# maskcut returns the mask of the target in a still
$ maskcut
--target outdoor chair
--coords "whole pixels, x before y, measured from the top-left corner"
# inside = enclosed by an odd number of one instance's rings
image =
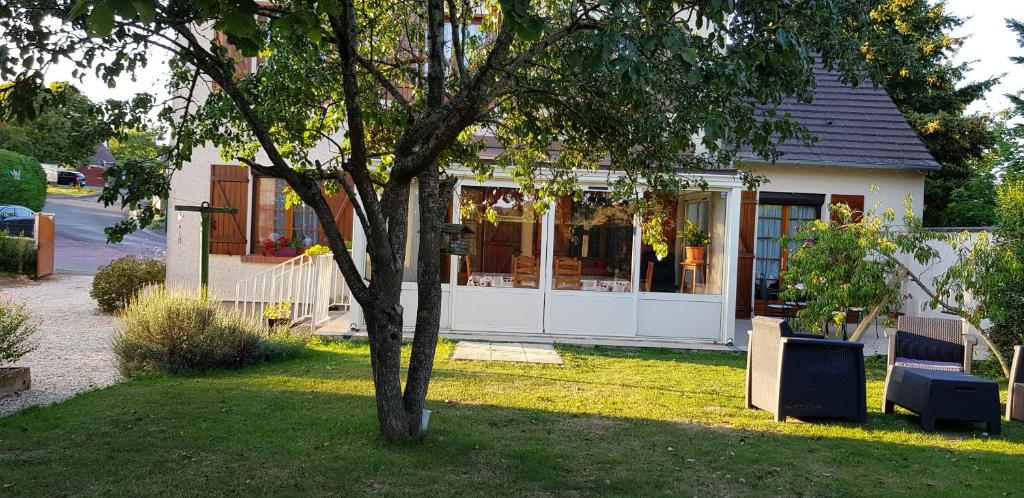
[[[786,321],[776,318],[754,316],[748,349],[746,379],[746,408],[757,408],[773,413],[776,421],[783,421],[789,416],[846,418],[861,422],[866,421],[866,383],[864,366],[863,345],[859,343],[825,339],[820,336],[794,333]]]
[[[538,288],[539,279],[539,265],[536,258],[523,255],[512,255],[512,282],[514,287]]]
[[[582,280],[582,261],[578,259],[569,257],[556,257],[555,262],[553,285],[554,289],[573,289],[577,290],[581,288]]]
[[[939,318],[899,316],[897,324],[897,330],[893,332],[887,331],[888,344],[887,369],[896,366],[958,372],[971,374],[973,348],[977,343],[977,338],[968,334],[960,320]]]
[[[1005,420],[1024,420],[1024,346],[1019,345],[1014,347],[1014,353],[1008,385],[1007,394],[1006,409]]]

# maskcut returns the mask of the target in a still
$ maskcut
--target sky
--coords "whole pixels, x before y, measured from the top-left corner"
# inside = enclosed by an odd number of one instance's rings
[[[1013,34],[1005,25],[1004,18],[1024,19],[1024,0],[947,0],[947,8],[954,14],[965,19],[965,24],[952,34],[966,38],[956,58],[956,62],[972,62],[971,70],[968,74],[968,80],[978,80],[1007,73],[1000,83],[989,93],[984,101],[977,102],[968,110],[974,112],[994,112],[1010,106],[1004,95],[1024,89],[1024,66],[1012,64],[1007,58],[1013,55],[1024,55],[1024,50],[1019,47]],[[166,56],[162,53],[153,53],[151,64],[137,75],[137,82],[123,76],[116,89],[110,89],[96,78],[91,76],[76,84],[87,95],[94,100],[103,100],[109,98],[124,98],[138,92],[149,92],[166,97],[165,87]],[[48,73],[47,81],[70,80],[72,66],[63,62]]]

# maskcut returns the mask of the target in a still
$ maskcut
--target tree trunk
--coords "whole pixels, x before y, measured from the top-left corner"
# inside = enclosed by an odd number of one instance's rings
[[[446,203],[440,202],[439,183],[439,172],[436,162],[418,176],[419,188],[420,217],[417,280],[418,297],[415,330],[404,399],[404,405],[409,417],[409,433],[415,438],[422,437],[420,420],[430,380],[439,332],[441,309],[441,277],[439,224],[446,210]]]
[[[400,378],[401,365],[402,317],[403,310],[398,301],[401,290],[399,285],[396,293],[392,288],[389,292],[382,292],[377,305],[366,309],[366,318],[369,340],[379,431],[382,438],[392,441],[407,440],[414,436],[409,432],[409,418],[404,406]]]

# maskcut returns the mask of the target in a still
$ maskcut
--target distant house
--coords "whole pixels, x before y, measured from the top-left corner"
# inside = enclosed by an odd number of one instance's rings
[[[103,172],[108,168],[116,164],[116,159],[106,145],[101,143],[96,146],[93,156],[90,159],[89,164],[77,168],[77,171],[85,175],[86,179],[86,184],[90,186],[103,186],[105,183],[103,176]]]

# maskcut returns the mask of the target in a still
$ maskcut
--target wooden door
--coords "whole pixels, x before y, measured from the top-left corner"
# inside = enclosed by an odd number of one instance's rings
[[[54,215],[42,213],[36,213],[37,224],[35,233],[37,245],[37,252],[36,273],[35,278],[39,279],[52,274],[54,271],[54,240],[55,236]]]
[[[751,317],[753,310],[753,271],[755,256],[755,228],[757,212],[757,192],[743,191],[741,198],[737,278],[736,283],[736,318],[747,319]]]

